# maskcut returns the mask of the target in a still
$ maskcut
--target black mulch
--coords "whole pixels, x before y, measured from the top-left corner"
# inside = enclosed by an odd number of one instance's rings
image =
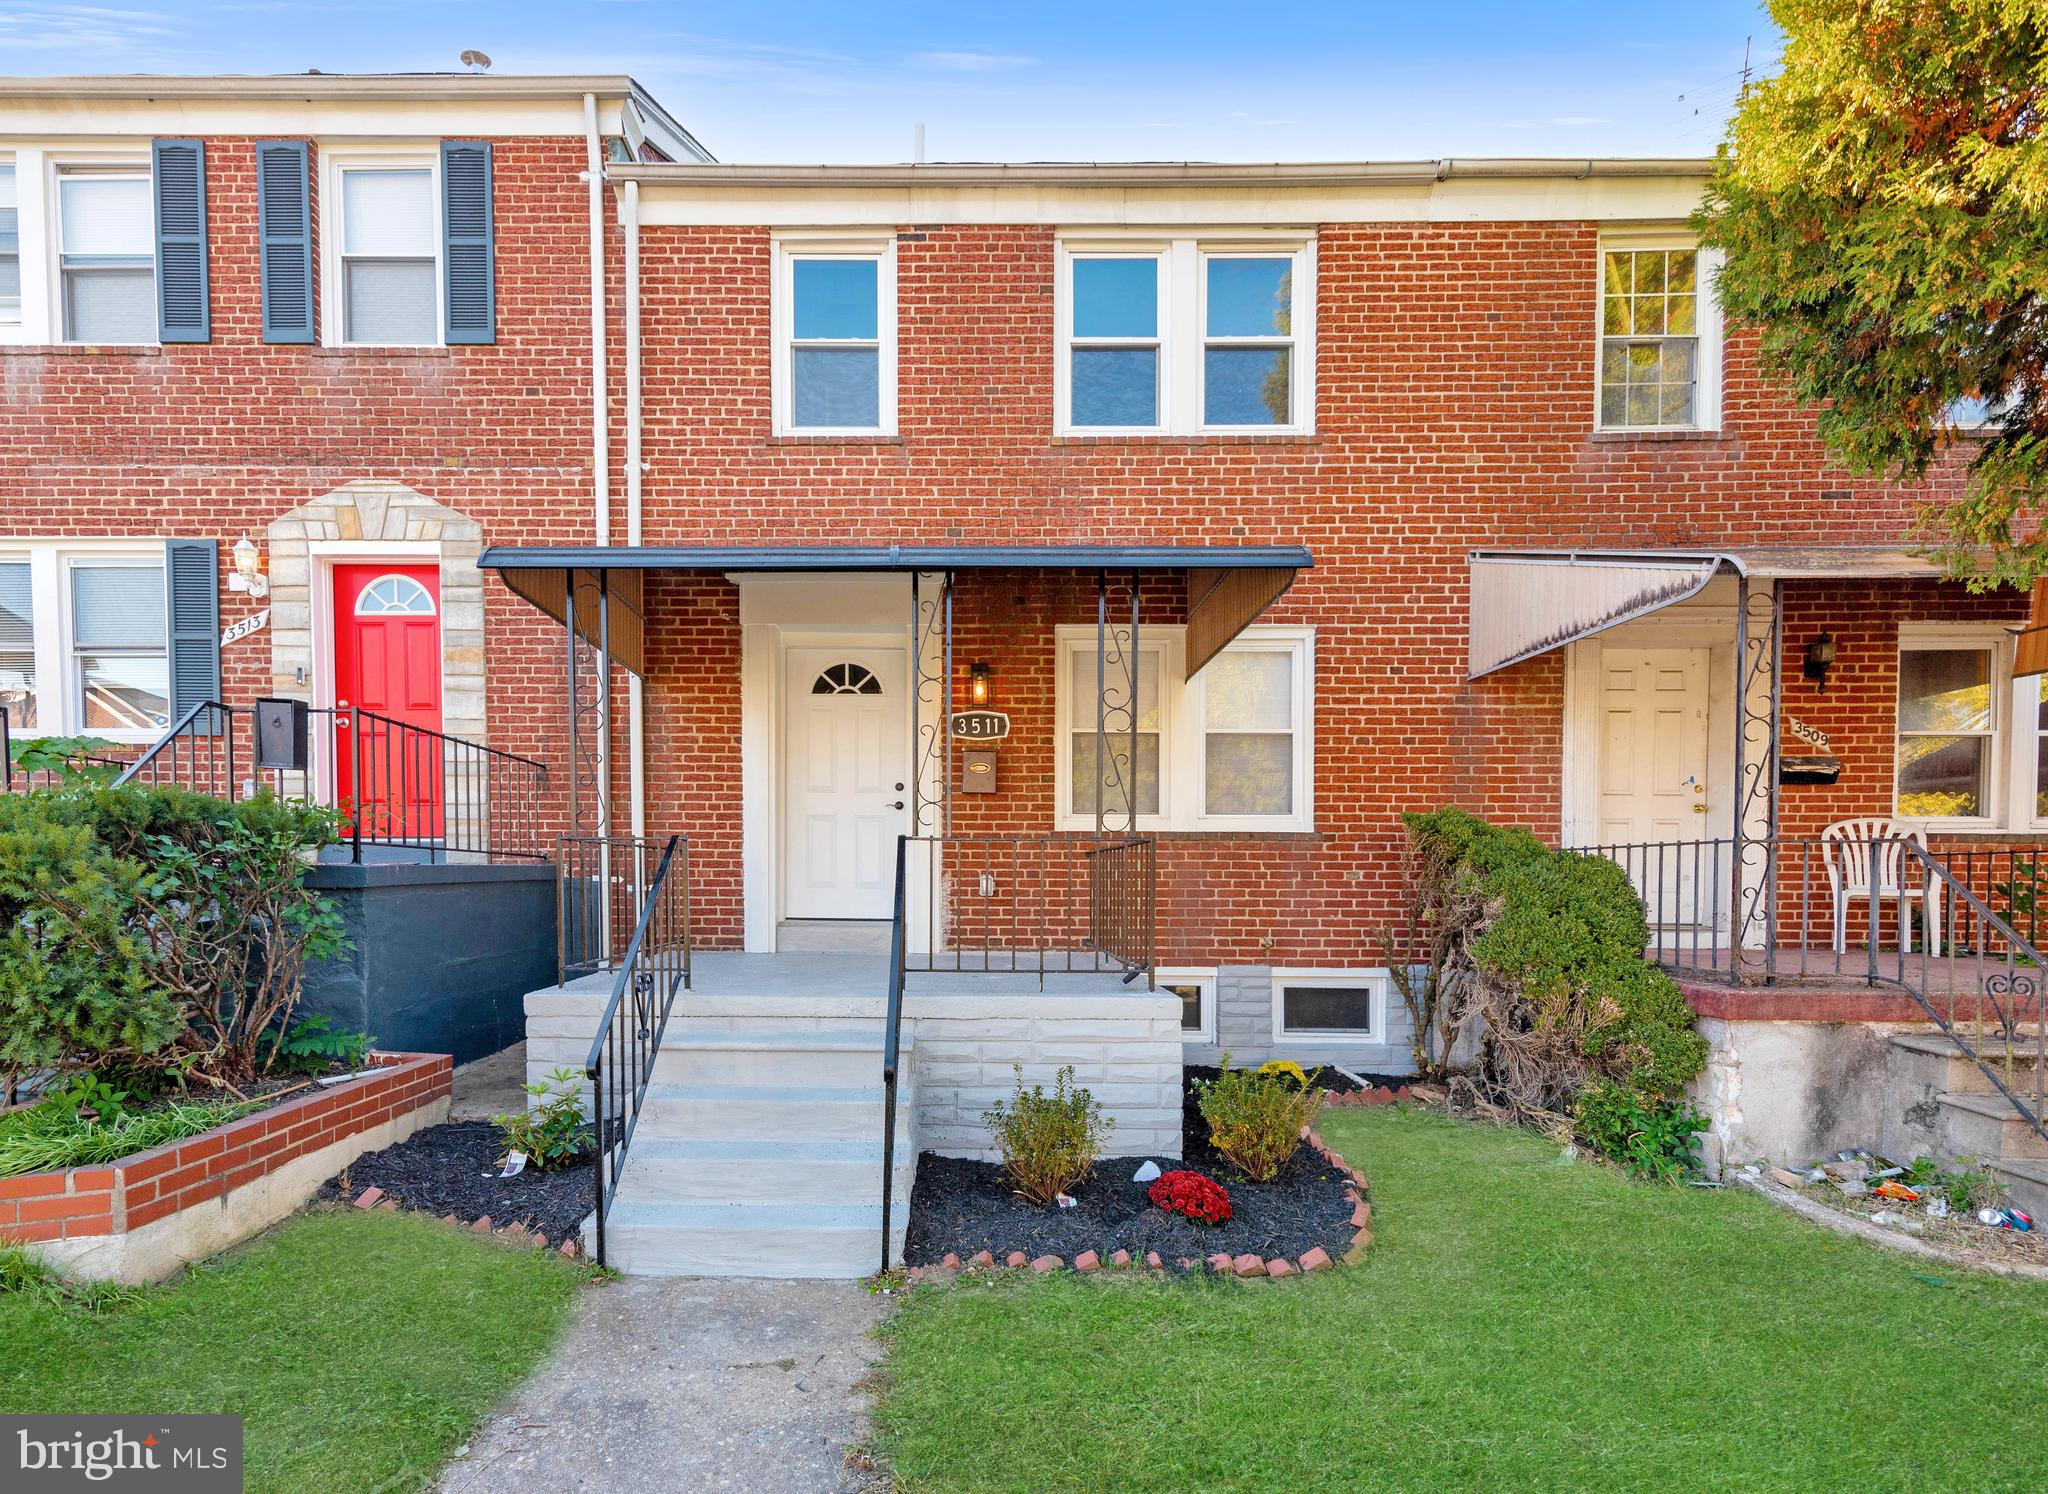
[[[498,1227],[518,1223],[555,1241],[573,1237],[592,1207],[592,1164],[587,1160],[543,1172],[529,1169],[512,1178],[498,1178],[505,1150],[502,1133],[490,1122],[468,1121],[423,1128],[401,1143],[357,1158],[346,1171],[347,1193],[339,1177],[324,1184],[321,1197],[346,1203],[373,1185],[405,1208],[441,1215],[452,1213],[465,1224],[486,1216]]]
[[[1295,1258],[1318,1245],[1336,1260],[1352,1245],[1351,1206],[1343,1190],[1344,1177],[1304,1144],[1269,1185],[1248,1182],[1211,1150],[1189,1089],[1185,1100],[1183,1159],[1154,1158],[1162,1172],[1183,1168],[1200,1172],[1223,1184],[1234,1210],[1230,1222],[1208,1227],[1152,1206],[1145,1192],[1150,1185],[1131,1181],[1144,1158],[1118,1157],[1098,1163],[1094,1177],[1073,1190],[1076,1208],[1040,1208],[1017,1199],[999,1164],[920,1154],[904,1256],[909,1265],[933,1265],[951,1251],[965,1260],[985,1248],[999,1261],[1018,1249],[1032,1257],[1051,1254],[1068,1261],[1091,1248],[1106,1261],[1116,1249],[1126,1249],[1140,1262],[1147,1251],[1157,1251],[1168,1265],[1221,1252]],[[1188,1078],[1214,1077],[1216,1070],[1189,1067]]]
[[[1334,1094],[1346,1094],[1370,1087],[1396,1088],[1417,1082],[1413,1073],[1397,1075],[1354,1070],[1365,1083],[1361,1085],[1332,1067],[1321,1066],[1317,1086]],[[1184,1084],[1194,1080],[1213,1081],[1221,1071],[1215,1066],[1187,1065],[1184,1069]],[[1314,1074],[1318,1073],[1317,1065],[1304,1065],[1305,1073]]]

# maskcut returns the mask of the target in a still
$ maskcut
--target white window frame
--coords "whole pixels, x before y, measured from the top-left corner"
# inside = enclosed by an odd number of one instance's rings
[[[117,565],[166,567],[163,539],[132,538],[116,540],[19,541],[0,539],[0,561],[30,564],[35,656],[37,725],[14,733],[22,739],[86,734],[81,703],[82,679],[75,643],[71,573],[78,565]],[[151,743],[161,738],[161,729],[92,728],[89,734],[118,743]],[[165,618],[165,653],[169,675],[170,632]]]
[[[1055,256],[1055,345],[1053,429],[1056,436],[1083,439],[1095,437],[1306,436],[1315,430],[1315,379],[1316,237],[1307,230],[1161,236],[1157,233],[1125,235],[1099,231],[1077,232],[1059,238]],[[1209,258],[1293,258],[1290,337],[1222,338],[1218,344],[1259,345],[1292,341],[1292,423],[1285,425],[1210,425],[1205,422],[1206,269]],[[1153,339],[1077,338],[1073,335],[1073,266],[1078,259],[1158,259],[1158,423],[1148,426],[1076,426],[1071,419],[1072,359],[1075,346],[1150,346]]]
[[[1271,994],[1272,1038],[1275,1044],[1291,1043],[1306,1046],[1334,1046],[1387,1047],[1388,998],[1392,987],[1391,972],[1384,968],[1331,968],[1289,967],[1271,971]],[[1365,1033],[1328,1029],[1289,1029],[1284,1024],[1284,991],[1292,985],[1364,990],[1370,993],[1369,1030]]]
[[[2022,775],[2030,799],[2033,775],[2030,767],[2023,775],[2013,768],[2012,725],[2018,718],[2016,697],[2024,683],[2012,680],[2012,640],[2007,629],[1999,625],[1918,623],[1900,625],[1896,652],[1970,649],[1990,652],[1989,699],[1993,716],[1985,775],[1985,813],[1977,816],[1908,816],[1898,812],[1898,771],[1899,711],[1902,695],[1902,672],[1896,669],[1890,742],[1892,774],[1887,816],[1899,824],[1935,831],[1986,831],[2033,824],[2032,808],[2019,796]]]
[[[1157,657],[1160,683],[1160,812],[1136,817],[1139,831],[1206,831],[1256,833],[1306,833],[1314,830],[1314,628],[1295,625],[1252,625],[1229,647],[1291,653],[1295,664],[1293,750],[1294,812],[1285,816],[1213,815],[1206,813],[1204,676],[1184,681],[1184,629],[1164,624],[1149,632],[1140,624],[1140,655]],[[1074,624],[1055,628],[1055,830],[1094,830],[1094,813],[1072,813],[1071,733],[1092,729],[1094,702],[1073,700],[1070,682],[1073,656],[1094,657],[1097,637],[1094,624]]]
[[[51,344],[68,346],[151,347],[160,345],[153,317],[150,336],[124,343],[89,342],[66,335],[61,181],[68,175],[121,178],[138,176],[145,185],[145,196],[153,198],[154,187],[152,159],[145,147],[139,157],[129,150],[102,154],[65,154],[50,157],[42,174],[43,212],[45,242],[44,315]],[[154,214],[148,228],[151,245],[152,306],[158,301],[156,279],[160,268],[157,263]],[[18,207],[26,240],[27,216],[19,170],[16,181]],[[24,320],[27,312],[27,255],[23,248]]]
[[[771,295],[771,391],[772,429],[775,436],[881,438],[897,435],[898,333],[896,245],[895,235],[819,236],[788,234],[775,239]],[[872,259],[877,265],[878,421],[874,426],[798,426],[794,425],[793,350],[794,264],[808,259]]]
[[[1199,987],[1200,1027],[1196,1029],[1180,1028],[1182,1040],[1187,1045],[1215,1045],[1217,1041],[1217,969],[1213,967],[1166,967],[1155,971],[1155,986],[1161,989],[1171,985],[1190,985]]]
[[[15,307],[0,306],[0,327],[11,332],[21,327],[27,316],[30,290],[27,236],[28,214],[23,211],[23,198],[29,196],[33,183],[24,184],[22,167],[12,152],[0,151],[0,171],[11,176],[14,187],[17,243],[16,258],[19,295]]]
[[[373,151],[331,151],[322,143],[315,146],[319,162],[319,219],[322,346],[342,348],[437,348],[446,346],[446,300],[445,231],[442,214],[442,188],[438,147],[415,147]],[[374,343],[348,340],[344,244],[344,174],[360,170],[424,170],[428,174],[435,305],[433,338],[417,343]]]
[[[1680,432],[1716,432],[1722,428],[1724,325],[1718,298],[1718,277],[1725,256],[1719,250],[1702,248],[1690,234],[1669,231],[1601,234],[1591,277],[1593,348],[1590,413],[1592,429],[1599,434],[1641,435]],[[1602,369],[1607,338],[1604,328],[1605,262],[1609,252],[1696,250],[1696,380],[1694,419],[1692,423],[1641,426],[1604,424],[1601,413]]]

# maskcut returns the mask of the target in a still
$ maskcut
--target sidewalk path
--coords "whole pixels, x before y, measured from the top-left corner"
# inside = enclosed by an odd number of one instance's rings
[[[866,1336],[881,1315],[883,1302],[858,1282],[627,1278],[590,1290],[566,1338],[532,1379],[499,1408],[442,1478],[445,1494],[508,1490],[669,1491],[730,1490],[772,1494],[859,1489],[861,1478],[842,1467],[843,1450],[865,1434],[866,1396],[854,1388],[879,1357],[879,1346]]]

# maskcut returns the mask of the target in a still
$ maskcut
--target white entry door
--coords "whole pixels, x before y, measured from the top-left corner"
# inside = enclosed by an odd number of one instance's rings
[[[909,778],[907,660],[902,647],[793,647],[785,654],[784,916],[793,918],[880,919],[891,915],[895,838],[906,827]]]
[[[1617,852],[1646,901],[1653,927],[1714,925],[1718,884],[1711,847],[1702,847],[1715,807],[1708,802],[1709,649],[1703,648],[1606,648],[1601,651],[1601,725],[1597,812],[1601,845],[1634,847],[1626,853]]]

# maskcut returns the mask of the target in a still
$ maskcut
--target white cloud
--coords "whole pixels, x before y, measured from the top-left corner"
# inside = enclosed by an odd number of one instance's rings
[[[972,51],[936,50],[912,54],[908,60],[913,64],[944,71],[981,72],[1036,65],[1037,59],[1029,56]]]
[[[54,5],[0,10],[0,51],[15,48],[52,51],[70,49],[130,49],[154,44],[182,34],[173,17],[156,12],[83,6]]]

